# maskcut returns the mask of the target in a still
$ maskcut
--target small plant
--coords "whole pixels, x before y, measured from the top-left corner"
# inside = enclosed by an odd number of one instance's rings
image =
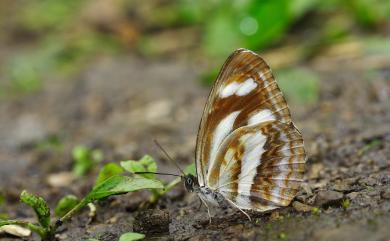
[[[82,199],[78,201],[73,197],[68,196],[62,199],[56,209],[56,213],[62,216],[56,222],[52,222],[50,216],[50,210],[45,200],[41,197],[31,194],[26,191],[23,191],[20,196],[20,200],[31,207],[35,212],[37,216],[38,222],[34,223],[18,220],[6,220],[0,219],[0,226],[13,224],[25,227],[38,234],[43,241],[53,240],[57,228],[74,216],[74,214],[90,203],[114,195],[118,195],[145,189],[161,189],[164,187],[160,181],[149,179],[139,176],[128,177],[128,176],[114,175],[94,186],[94,188]]]
[[[149,172],[147,173],[138,174],[145,178],[152,180],[159,180],[156,177],[155,172],[157,172],[157,164],[153,157],[146,155],[141,158],[139,161],[133,160],[122,161],[119,165],[115,163],[109,163],[104,166],[101,170],[96,181],[96,185],[113,175],[121,174],[126,171],[133,174],[143,172]],[[152,195],[151,196],[148,202],[149,204],[153,204],[157,202],[159,198],[167,193],[173,189],[177,184],[181,182],[181,178],[178,177],[163,186],[165,187],[161,189],[151,189],[150,191]],[[187,174],[191,174],[195,175],[195,167],[193,164],[186,167],[184,171]]]
[[[94,167],[96,163],[100,162],[103,158],[103,155],[101,151],[97,149],[92,150],[87,148],[87,147],[80,145],[73,147],[72,153],[72,157],[74,161],[73,170],[74,175],[79,177],[84,175]]]
[[[76,196],[68,195],[62,198],[58,203],[55,209],[55,215],[60,218],[56,222],[52,222],[50,215],[50,210],[47,203],[43,198],[24,191],[20,194],[20,200],[32,208],[35,212],[37,216],[37,223],[33,223],[25,221],[0,219],[0,226],[12,224],[25,227],[38,234],[44,241],[53,240],[57,228],[70,219],[80,210],[92,202],[106,198],[110,196],[123,194],[140,190],[149,189],[152,194],[149,200],[149,204],[154,204],[162,196],[171,190],[181,181],[180,176],[165,185],[157,180],[154,173],[144,173],[139,175],[127,176],[121,175],[126,171],[131,173],[146,172],[157,172],[157,165],[154,159],[150,155],[146,155],[138,161],[131,160],[121,162],[121,166],[115,163],[107,163],[101,170],[96,180],[94,187],[85,197],[80,200]],[[73,156],[76,161],[76,165],[80,165],[77,169],[79,174],[83,174],[89,169],[89,165],[94,164],[97,159],[101,159],[102,154],[97,154],[90,150],[84,147],[78,146],[73,151]],[[144,238],[144,234],[132,233],[126,233],[121,236],[120,241],[125,241],[138,240]],[[187,173],[195,174],[195,165],[190,165],[183,171]]]
[[[312,214],[318,216],[320,215],[321,211],[318,207],[313,207],[311,211]]]
[[[288,240],[287,234],[283,232],[281,232],[278,236],[279,239],[284,240]]]
[[[358,150],[357,155],[360,156],[364,155],[364,154],[373,149],[381,145],[382,143],[382,141],[377,139],[375,139],[370,142],[366,144],[360,149]]]
[[[131,173],[146,172],[152,172],[150,173],[140,174],[144,177],[152,180],[156,180],[155,174],[153,173],[157,171],[157,165],[154,159],[150,155],[146,155],[138,161],[130,160],[121,162],[121,166],[127,171]],[[163,189],[154,189],[150,190],[152,194],[149,200],[149,203],[152,204],[156,203],[160,197],[171,191],[182,179],[178,177],[165,185]],[[183,173],[196,175],[195,165],[193,164],[186,167]]]
[[[344,210],[347,210],[350,206],[350,200],[348,199],[344,199],[343,201],[342,199],[341,205]]]
[[[260,224],[261,223],[261,219],[259,218],[258,217],[255,221],[255,224]]]

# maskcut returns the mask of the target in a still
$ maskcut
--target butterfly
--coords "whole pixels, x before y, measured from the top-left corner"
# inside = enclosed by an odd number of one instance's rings
[[[239,209],[250,219],[250,216],[243,210],[251,210],[262,212],[289,205],[291,201],[295,196],[303,179],[306,157],[302,135],[294,125],[285,99],[277,84],[269,66],[260,56],[249,50],[241,48],[233,52],[225,62],[212,88],[203,112],[197,137],[195,162],[196,168],[196,177],[190,174],[183,177],[185,186],[188,191],[197,193],[202,202],[206,205],[211,223],[209,205],[218,206],[227,201],[231,205]]]

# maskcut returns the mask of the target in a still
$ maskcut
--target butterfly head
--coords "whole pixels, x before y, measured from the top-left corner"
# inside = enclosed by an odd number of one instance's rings
[[[188,175],[183,176],[184,183],[187,190],[187,191],[192,192],[194,192],[199,186],[197,178],[193,175],[192,174],[188,174]]]

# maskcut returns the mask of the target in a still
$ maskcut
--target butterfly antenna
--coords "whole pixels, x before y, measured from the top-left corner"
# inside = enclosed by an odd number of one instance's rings
[[[154,139],[155,140],[153,140],[156,145],[168,159],[169,160],[173,163],[180,172],[185,176],[185,173],[184,172],[173,158],[170,157],[170,156],[158,142],[158,141]]]
[[[165,175],[172,176],[183,177],[180,175],[168,173],[154,172],[134,172],[134,174],[150,174]]]

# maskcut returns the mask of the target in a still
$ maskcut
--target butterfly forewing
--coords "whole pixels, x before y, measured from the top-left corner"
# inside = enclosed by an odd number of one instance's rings
[[[303,178],[305,158],[305,152],[301,134],[293,125],[287,104],[273,76],[269,67],[263,59],[249,50],[239,49],[230,56],[225,63],[212,89],[203,113],[197,140],[196,157],[196,164],[199,184],[218,191],[229,201],[241,209],[249,209],[264,211],[288,205],[295,195]]]
[[[226,61],[212,89],[203,113],[197,140],[196,155],[196,164],[198,175],[199,185],[207,185],[210,177],[210,168],[219,161],[216,157],[219,148],[224,139],[235,130],[243,126],[252,125],[268,121],[275,120],[285,123],[290,123],[291,119],[289,111],[284,98],[273,76],[269,67],[261,57],[251,51],[243,49],[238,49]]]

